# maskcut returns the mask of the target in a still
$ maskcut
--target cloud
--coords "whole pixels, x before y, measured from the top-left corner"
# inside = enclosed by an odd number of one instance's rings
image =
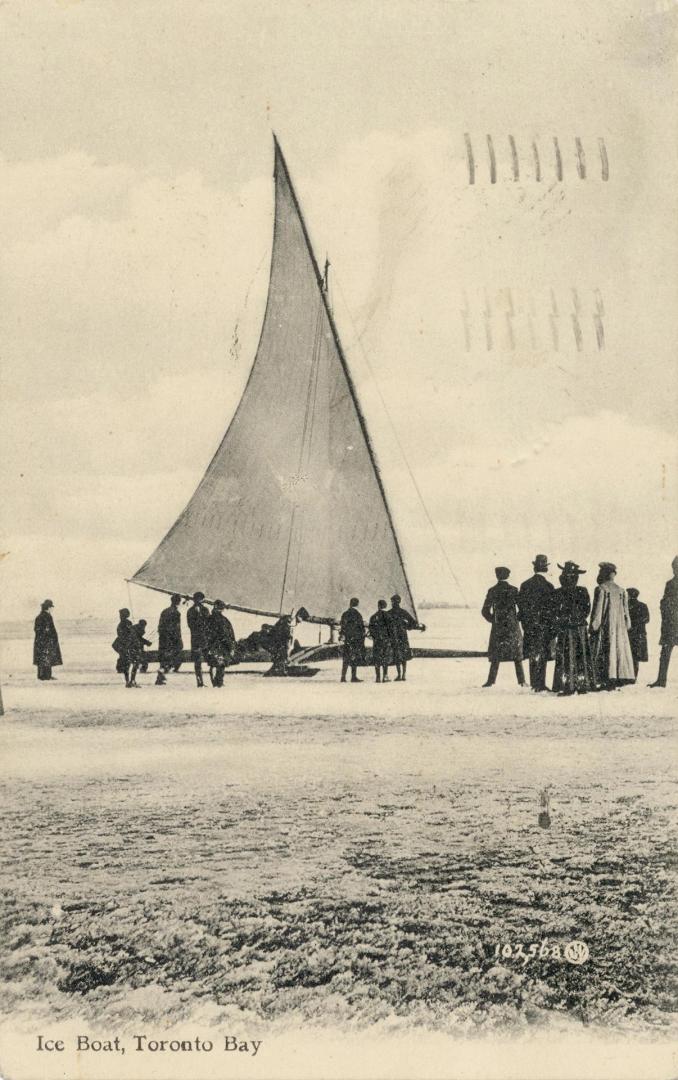
[[[637,171],[627,170],[614,203],[596,189],[586,204],[580,191],[567,195],[576,210],[555,233],[546,270],[540,210],[527,187],[505,183],[492,192],[468,188],[463,147],[451,132],[430,126],[412,135],[375,131],[304,174],[290,165],[319,257],[330,252],[332,303],[420,592],[436,597],[447,574],[416,500],[383,401],[468,595],[477,595],[496,560],[527,564],[537,548],[569,557],[635,559],[639,574],[647,572],[644,558],[661,564],[676,523],[674,436],[661,431],[675,416],[675,392],[662,289],[647,275],[638,283],[619,270],[632,260],[636,215],[648,198]],[[256,347],[265,296],[271,233],[271,176],[254,177],[232,192],[192,170],[165,177],[125,163],[103,164],[87,154],[74,153],[42,161],[4,164],[0,176],[12,212],[0,236],[4,407],[1,449],[6,482],[2,514],[13,601],[21,609],[32,577],[74,583],[85,572],[84,594],[96,609],[102,589],[135,570],[182,508],[206,466],[236,405]],[[578,354],[572,336],[554,353],[547,334],[551,284],[560,298],[562,324],[569,325],[575,285],[589,321],[596,287],[606,295],[608,348],[599,352],[588,324],[584,350]],[[506,338],[507,286],[516,308],[514,348]],[[466,300],[472,308],[473,345],[466,349],[461,310]],[[543,347],[532,349],[526,331],[532,303]],[[490,299],[494,348],[485,347],[483,305]],[[543,204],[560,213],[554,192],[545,190]]]

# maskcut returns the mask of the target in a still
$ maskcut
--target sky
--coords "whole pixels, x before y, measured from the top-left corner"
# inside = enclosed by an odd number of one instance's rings
[[[515,583],[528,576],[536,552],[587,566],[590,586],[599,560],[617,561],[621,584],[636,585],[655,606],[678,546],[676,323],[676,275],[675,4],[619,0],[594,4],[479,0],[224,2],[46,0],[39,4],[9,0],[0,7],[0,190],[5,211],[0,227],[1,455],[3,478],[0,559],[3,618],[30,618],[45,595],[55,599],[57,616],[114,615],[127,598],[126,583],[189,500],[235,409],[254,355],[265,301],[273,214],[272,130],[280,140],[319,258],[331,258],[331,304],[374,442],[416,598],[480,604],[498,563],[510,566]],[[497,182],[490,183],[487,134],[495,147]],[[135,591],[137,605],[152,615],[159,602]],[[586,179],[578,176],[576,138],[585,157]],[[599,139],[607,151],[610,178],[603,180]],[[470,185],[466,134],[475,160],[475,182]],[[557,180],[554,135],[560,148],[564,179]],[[541,178],[536,179],[533,141],[539,153]],[[510,135],[520,174],[514,179]]]

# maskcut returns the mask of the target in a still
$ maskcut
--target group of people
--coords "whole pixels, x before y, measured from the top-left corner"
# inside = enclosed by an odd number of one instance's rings
[[[211,684],[215,687],[223,686],[225,668],[232,662],[235,652],[236,641],[232,624],[225,614],[226,604],[220,599],[214,600],[211,613],[207,606],[203,592],[196,592],[187,613],[187,621],[191,638],[191,653],[198,687],[204,687],[203,662],[207,665]],[[132,624],[129,608],[119,610],[120,619],[112,647],[118,654],[117,671],[124,675],[126,687],[137,687],[136,676],[139,670],[145,670],[144,649],[152,643],[144,637],[147,623],[144,619]],[[169,606],[160,615],[158,629],[158,671],[155,684],[164,686],[168,672],[179,670],[183,660],[183,643],[180,607],[183,598],[178,594],[172,594]]]
[[[488,648],[490,667],[485,687],[494,686],[501,662],[513,662],[519,684],[526,685],[523,660],[529,661],[529,686],[536,692],[546,691],[547,662],[556,660],[551,690],[562,695],[617,688],[637,681],[640,664],[648,660],[646,627],[651,617],[636,588],[623,589],[616,581],[617,567],[609,562],[600,562],[593,599],[579,580],[587,571],[571,560],[558,565],[561,572],[558,589],[548,579],[549,561],[542,553],[533,560],[534,573],[518,589],[509,583],[510,571],[507,567],[495,567],[496,584],[488,590],[481,614],[492,625]],[[202,592],[195,592],[187,614],[192,661],[198,688],[205,686],[203,665],[207,665],[211,686],[223,687],[225,668],[247,654],[271,658],[270,675],[287,675],[294,642],[294,624],[310,618],[303,607],[237,642],[223,600],[214,601],[210,612]],[[339,623],[342,652],[341,681],[361,682],[356,669],[366,664],[366,638],[371,638],[375,682],[389,682],[389,668],[396,666],[396,681],[404,681],[411,652],[407,631],[424,628],[394,594],[390,609],[383,598],[366,624],[360,612],[358,598],[352,598]],[[146,621],[132,622],[128,608],[120,611],[113,648],[117,654],[116,668],[129,688],[137,686],[136,675],[148,667]],[[165,685],[168,673],[180,669],[184,652],[180,607],[183,598],[175,593],[158,621],[158,685]],[[678,555],[672,562],[673,576],[667,583],[660,603],[661,621],[659,671],[651,687],[666,687],[671,654],[678,641]],[[33,660],[39,681],[54,680],[53,668],[62,665],[61,649],[52,614],[53,600],[45,599],[35,620]]]
[[[482,610],[483,617],[492,624],[488,648],[490,667],[485,687],[494,686],[501,662],[513,662],[518,683],[526,685],[523,660],[529,660],[529,683],[534,692],[546,691],[547,662],[556,660],[551,690],[561,695],[618,689],[637,680],[640,663],[648,660],[646,627],[650,619],[649,611],[635,588],[625,589],[616,582],[617,568],[612,562],[600,562],[593,599],[579,580],[587,571],[571,560],[557,566],[561,570],[558,589],[545,577],[550,567],[547,556],[539,553],[533,562],[534,574],[517,588],[509,583],[510,569],[502,566],[495,568],[496,584],[489,589]],[[651,687],[666,687],[671,652],[678,639],[678,555],[672,562],[673,578],[667,582],[661,602],[661,651],[658,677]]]
[[[397,594],[392,596],[390,610],[384,598],[378,601],[377,609],[366,624],[359,610],[359,599],[354,597],[350,601],[349,608],[341,615],[339,639],[343,643],[341,681],[346,682],[349,669],[351,673],[351,682],[360,682],[357,672],[357,667],[366,664],[366,652],[365,645],[367,635],[372,639],[372,662],[375,672],[375,681],[380,684],[390,681],[388,672],[391,665],[396,667],[395,681],[406,681],[407,662],[412,656],[408,636],[408,630],[425,630],[425,626],[419,623],[401,604],[401,597]]]

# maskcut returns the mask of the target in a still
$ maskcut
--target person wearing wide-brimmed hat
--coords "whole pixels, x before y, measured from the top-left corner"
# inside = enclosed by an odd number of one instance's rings
[[[617,566],[610,562],[600,562],[590,624],[590,633],[595,676],[598,687],[611,691],[636,680],[629,636],[631,624],[626,590],[616,583]]]
[[[52,667],[62,665],[62,658],[57,631],[50,610],[54,605],[52,599],[47,599],[41,603],[41,610],[34,622],[34,639],[33,662],[37,669],[37,678],[41,681],[53,680]]]
[[[212,612],[209,619],[209,640],[207,648],[207,658],[209,665],[211,682],[214,687],[223,687],[225,667],[234,660],[236,641],[232,624],[225,614],[226,604],[218,598],[214,603]]]
[[[562,572],[559,579],[561,585],[553,592],[553,627],[556,634],[555,663],[553,690],[562,695],[588,692],[596,688],[587,627],[587,621],[591,606],[588,590],[578,584],[579,577],[587,572],[575,562],[570,560],[558,565]]]
[[[670,660],[674,645],[678,645],[678,555],[672,560],[673,577],[666,584],[663,596],[660,603],[661,619],[661,628],[660,641],[661,649],[658,674],[655,682],[649,685],[653,687],[666,687]]]
[[[198,591],[193,594],[193,603],[187,613],[187,621],[191,637],[191,657],[194,664],[197,686],[203,688],[202,662],[207,659],[206,654],[209,642],[210,630],[210,613],[204,602],[206,597],[203,592]]]
[[[386,612],[391,642],[391,649],[397,674],[395,681],[406,681],[407,663],[412,656],[408,635],[408,630],[426,630],[425,625],[418,622],[413,615],[401,606],[401,596],[396,594],[391,597],[391,608]]]
[[[646,627],[650,620],[649,610],[646,604],[639,600],[639,590],[635,588],[627,588],[629,614],[631,622],[629,633],[629,639],[633,660],[635,676],[637,681],[639,670],[639,663],[648,661],[648,648]]]
[[[519,590],[514,586],[509,584],[510,568],[500,566],[495,568],[496,584],[488,590],[481,614],[492,626],[488,645],[489,671],[484,687],[494,686],[500,663],[510,661],[514,663],[517,680],[520,686],[526,685],[522,661],[523,657],[522,636],[518,616],[518,606]]]
[[[546,675],[547,661],[553,658],[551,652],[552,626],[551,614],[554,586],[544,575],[548,572],[549,566],[547,556],[539,553],[533,561],[534,574],[521,584],[519,592],[519,617],[523,631],[523,657],[529,659],[529,676],[531,688],[538,692],[546,690]]]

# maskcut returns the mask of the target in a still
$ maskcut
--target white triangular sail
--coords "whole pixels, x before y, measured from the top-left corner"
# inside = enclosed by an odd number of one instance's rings
[[[132,579],[136,584],[187,595],[198,589],[243,610],[272,615],[303,606],[314,616],[334,620],[354,594],[369,611],[380,597],[398,592],[411,611],[414,605],[387,501],[299,206],[282,153],[275,142],[275,222],[268,297],[260,341],[247,385],[231,424],[194,495],[164,539]]]

